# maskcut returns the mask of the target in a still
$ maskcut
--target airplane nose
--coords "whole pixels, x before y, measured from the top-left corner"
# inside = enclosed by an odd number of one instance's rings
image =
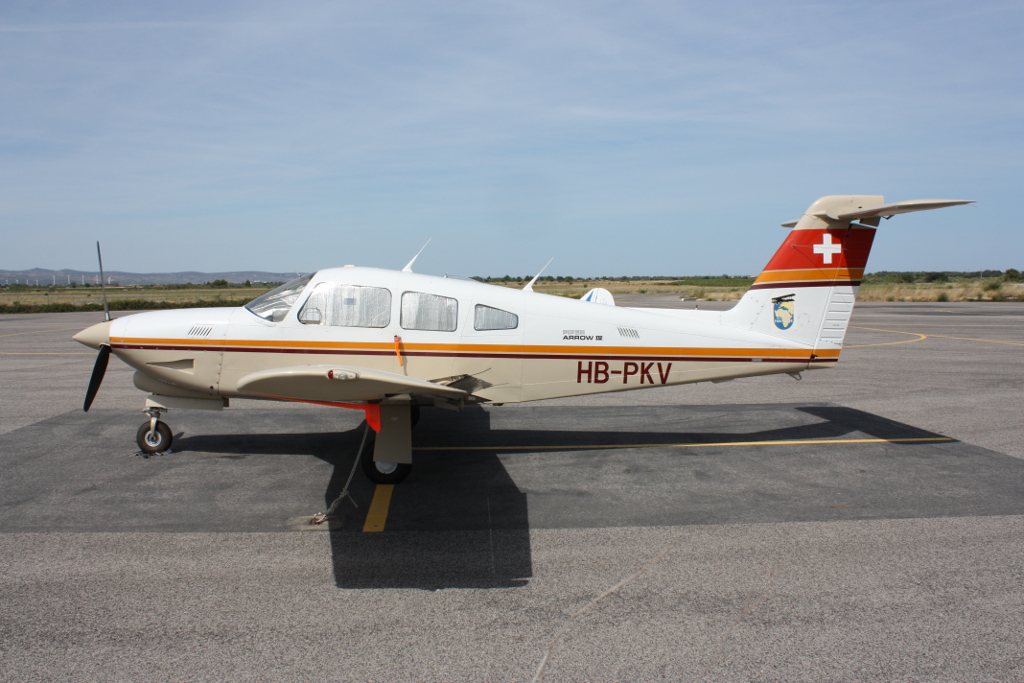
[[[113,321],[105,321],[89,327],[73,336],[72,339],[76,341],[92,348],[99,349],[101,345],[109,344],[110,327]]]

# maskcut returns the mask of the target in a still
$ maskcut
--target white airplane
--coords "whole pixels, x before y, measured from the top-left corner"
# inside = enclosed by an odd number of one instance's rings
[[[96,324],[72,338],[99,351],[83,408],[88,411],[99,387],[111,353],[136,369],[134,385],[148,394],[144,412],[149,416],[136,433],[139,447],[148,454],[168,450],[172,432],[160,418],[170,408],[222,410],[234,398],[305,402],[364,410],[367,424],[377,432],[373,451],[362,456],[363,471],[376,483],[396,483],[407,477],[412,465],[411,430],[421,406],[433,405],[458,410],[468,404],[503,404],[577,395],[692,383],[833,367],[837,362],[879,219],[891,215],[971,203],[967,200],[916,200],[885,205],[883,196],[828,196],[815,201],[800,219],[782,224],[793,230],[736,306],[725,311],[622,308],[605,289],[594,289],[578,301],[531,291],[536,278],[520,291],[464,279],[413,274],[413,260],[401,272],[349,266],[322,270],[287,283],[240,308],[187,309],[136,314]]]

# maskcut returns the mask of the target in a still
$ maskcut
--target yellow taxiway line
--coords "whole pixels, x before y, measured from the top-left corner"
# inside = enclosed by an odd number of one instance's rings
[[[927,335],[914,332],[910,332],[857,326],[851,326],[851,328],[865,330],[907,335],[917,337],[912,339],[893,342],[853,345],[847,345],[846,348],[859,348],[879,346],[900,344],[917,342],[929,338],[947,339],[1009,345],[1024,346],[1024,342],[1020,342],[977,338],[969,338],[950,336],[931,334]]]
[[[937,335],[928,335],[935,338],[948,339],[972,341],[990,343],[1024,346],[1024,342],[1019,342],[998,340],[967,338],[947,336]]]
[[[384,530],[389,507],[394,486],[385,484],[377,484],[374,495],[367,514],[363,529],[364,532],[380,532]]]
[[[899,344],[910,343],[921,341],[928,338],[928,335],[910,332],[906,332],[890,330],[886,330],[856,326],[851,326],[852,328],[865,330],[908,335],[917,337],[913,339],[891,342],[870,344],[846,345],[845,348],[859,348]]]
[[[9,337],[26,335],[39,334],[51,332],[80,330],[84,328],[74,327],[76,328],[61,328],[55,329],[24,332],[4,334],[0,334],[0,338],[5,337]]]
[[[95,356],[95,353],[81,352],[0,352],[0,355],[38,355],[61,356],[75,356],[80,355]]]
[[[916,438],[831,439],[813,440],[763,441],[750,441],[699,443],[659,443],[637,444],[569,444],[558,446],[535,445],[529,446],[424,446],[414,447],[413,451],[473,451],[486,450],[509,451],[594,450],[632,449],[645,448],[696,448],[719,447],[762,446],[884,443],[952,442],[956,440],[949,437],[920,437]]]

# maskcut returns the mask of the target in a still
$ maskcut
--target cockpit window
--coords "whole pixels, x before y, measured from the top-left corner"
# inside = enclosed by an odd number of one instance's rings
[[[294,304],[301,293],[313,276],[311,274],[291,281],[277,288],[258,297],[244,307],[258,317],[273,322],[279,322],[285,317]]]

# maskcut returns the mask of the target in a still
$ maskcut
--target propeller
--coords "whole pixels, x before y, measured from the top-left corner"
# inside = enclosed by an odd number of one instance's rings
[[[91,406],[104,377],[108,362],[111,350],[109,345],[101,345],[99,350],[86,394],[83,410],[87,412]]]
[[[111,320],[105,288],[106,283],[99,240],[97,242],[97,255],[99,264],[101,285],[103,293],[104,317],[106,325],[100,324],[84,330],[73,338],[81,343],[98,348],[99,352],[96,359],[88,387],[83,407],[84,412],[88,412],[102,383],[108,363],[111,350],[109,344],[99,342],[101,338],[109,339],[109,324]],[[101,332],[98,328],[103,328]]]
[[[110,321],[111,319],[105,287],[106,282],[103,267],[101,250],[99,241],[97,241],[97,251],[100,273],[100,277],[104,308],[105,320]]]

